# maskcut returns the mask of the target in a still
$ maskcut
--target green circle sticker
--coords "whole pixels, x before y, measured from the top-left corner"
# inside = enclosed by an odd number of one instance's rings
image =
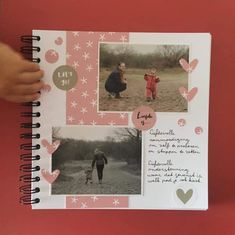
[[[62,90],[66,90],[66,91],[71,89],[72,88],[76,86],[77,80],[77,73],[74,69],[73,67],[67,65],[63,65],[61,66],[60,66],[54,71],[53,76],[53,81],[56,87]]]

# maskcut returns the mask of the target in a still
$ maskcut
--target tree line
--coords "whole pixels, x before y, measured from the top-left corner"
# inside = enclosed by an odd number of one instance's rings
[[[141,133],[139,130],[131,128],[122,128],[121,130],[117,130],[115,138],[111,137],[107,137],[106,141],[95,141],[79,140],[70,138],[66,138],[54,137],[53,140],[60,140],[60,145],[57,150],[53,153],[52,162],[53,170],[59,168],[66,162],[76,160],[88,160],[92,161],[94,157],[94,150],[97,148],[104,152],[108,159],[112,158],[113,159],[119,161],[125,161],[129,165],[133,164],[141,166]]]
[[[134,49],[130,46],[124,46],[120,45],[116,47],[111,49],[108,44],[102,44],[100,48],[100,68],[111,68],[116,65],[120,62],[125,62],[128,68],[138,68],[147,69],[151,67],[155,67],[158,69],[172,68],[176,67],[180,67],[179,60],[183,58],[188,61],[189,57],[189,49],[187,46],[179,45],[161,45],[157,46],[152,52],[147,54],[139,53]]]

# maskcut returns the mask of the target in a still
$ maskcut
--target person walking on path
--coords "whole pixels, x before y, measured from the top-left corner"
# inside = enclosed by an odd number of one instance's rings
[[[97,148],[96,148],[94,152],[94,157],[92,163],[92,170],[94,167],[96,163],[96,166],[97,172],[99,183],[100,184],[102,184],[103,174],[104,165],[109,163],[108,162],[107,159],[104,153],[105,152],[103,152]]]

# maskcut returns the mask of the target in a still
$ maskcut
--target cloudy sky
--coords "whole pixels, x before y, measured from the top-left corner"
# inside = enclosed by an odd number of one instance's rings
[[[76,139],[81,140],[79,139],[90,141],[100,140],[103,141],[107,140],[107,137],[111,137],[115,139],[117,139],[117,137],[115,133],[117,130],[118,129],[122,129],[124,128],[117,127],[107,126],[109,127],[99,126],[68,126],[64,127],[60,127],[60,129],[57,136],[59,136],[62,138],[69,138]]]
[[[102,46],[103,45],[107,48],[111,49],[110,50],[115,52],[116,51],[120,50],[120,48],[128,47],[132,49],[137,53],[141,54],[145,54],[152,53],[157,51],[161,51],[163,45],[151,44],[133,44],[125,43],[127,44],[118,43],[120,44],[114,43],[103,43],[99,44]],[[188,45],[169,45],[171,46],[175,46],[175,48],[188,48]]]

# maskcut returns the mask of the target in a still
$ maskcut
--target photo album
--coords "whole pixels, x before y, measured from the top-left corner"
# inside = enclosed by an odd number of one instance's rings
[[[42,80],[45,84],[41,92],[41,96],[37,102],[33,102],[33,112],[38,114],[33,117],[33,135],[39,138],[32,138],[32,146],[40,146],[32,150],[32,156],[39,156],[32,161],[33,166],[31,189],[34,209],[125,209],[208,210],[208,125],[211,37],[210,33],[181,33],[101,32],[41,30],[33,30],[33,58],[44,72],[44,76]]]

